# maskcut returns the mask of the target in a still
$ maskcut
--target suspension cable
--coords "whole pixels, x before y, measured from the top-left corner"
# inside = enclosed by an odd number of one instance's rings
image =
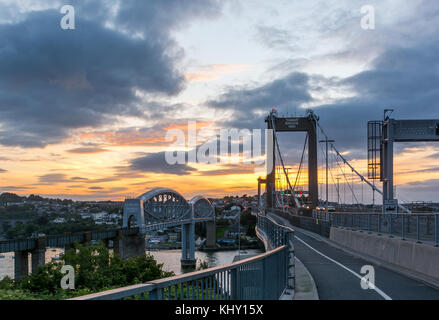
[[[290,189],[291,194],[295,202],[297,208],[300,208],[300,204],[295,194],[290,182],[288,175],[287,175],[283,160],[279,147],[275,125],[273,116],[272,118],[271,116],[272,130],[273,128],[273,135],[275,142],[276,146],[275,146],[278,152],[279,156],[285,176],[287,177],[287,181]]]

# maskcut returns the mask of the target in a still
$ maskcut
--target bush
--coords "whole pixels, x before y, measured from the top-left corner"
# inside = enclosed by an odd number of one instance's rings
[[[106,290],[112,288],[147,282],[153,280],[166,277],[173,276],[174,272],[167,272],[163,270],[163,264],[158,264],[151,255],[145,255],[123,260],[117,255],[110,253],[103,243],[99,243],[89,246],[78,244],[73,248],[66,251],[60,262],[52,262],[40,267],[38,273],[24,278],[18,282],[8,278],[3,279],[0,283],[0,290],[16,290],[20,289],[29,294],[38,297],[66,298]],[[60,286],[61,280],[64,275],[60,272],[63,265],[72,265],[75,271],[75,290],[63,290]],[[9,292],[14,296],[18,294]]]

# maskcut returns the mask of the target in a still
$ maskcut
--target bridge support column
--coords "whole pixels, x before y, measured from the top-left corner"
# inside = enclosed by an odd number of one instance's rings
[[[206,247],[209,248],[216,248],[216,225],[215,221],[210,221],[206,223]]]
[[[92,240],[92,233],[90,232],[85,232],[84,235],[84,243],[86,244],[90,244]]]
[[[16,251],[15,254],[14,261],[15,259],[14,266],[14,278],[17,280],[27,276],[29,272],[28,251]]]
[[[116,237],[112,239],[113,243],[113,253],[119,255],[120,257],[120,250],[122,238],[122,230],[118,230],[117,232],[117,236]]]
[[[38,267],[45,264],[46,241],[46,238],[38,238],[36,241],[36,248],[31,251],[31,266],[32,274],[36,274],[38,271]]]
[[[145,240],[145,236],[140,234],[135,234],[137,235],[124,236],[120,242],[119,243],[119,254],[122,259],[126,259],[146,254]]]
[[[191,223],[182,225],[182,251],[181,266],[184,268],[196,268],[195,249],[195,223],[193,222]]]

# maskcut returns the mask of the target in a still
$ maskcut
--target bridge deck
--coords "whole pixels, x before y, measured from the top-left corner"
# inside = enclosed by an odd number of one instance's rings
[[[319,292],[320,299],[325,300],[373,300],[389,298],[392,299],[421,299],[425,300],[432,299],[439,299],[439,290],[413,279],[384,267],[353,256],[340,249],[333,246],[323,238],[310,232],[293,227],[295,231],[294,245],[296,255],[308,269],[314,278]],[[374,266],[375,272],[375,285],[380,290],[365,290],[361,288],[359,275],[361,277],[360,270],[363,265],[370,265]],[[275,215],[271,215],[272,218],[285,225],[290,226],[289,222]]]

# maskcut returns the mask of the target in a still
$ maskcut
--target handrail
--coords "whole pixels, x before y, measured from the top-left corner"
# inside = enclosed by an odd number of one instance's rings
[[[371,232],[376,232],[380,234],[387,234],[392,237],[396,236],[404,239],[411,239],[419,242],[432,243],[439,248],[439,214],[435,213],[390,214],[374,213],[331,213],[330,218],[331,226],[340,227]]]
[[[133,298],[140,295],[141,299],[145,299],[147,294],[149,299],[164,299],[166,294],[168,299],[191,299],[195,297],[205,299],[279,299],[286,289],[294,289],[294,252],[290,236],[294,231],[293,229],[282,225],[267,217],[258,214],[258,227],[265,227],[268,239],[276,248],[265,253],[226,265],[211,268],[204,270],[178,275],[172,277],[150,281],[146,283],[124,287],[74,298],[69,300],[103,300]]]
[[[154,290],[161,289],[186,282],[200,280],[217,274],[221,272],[237,269],[241,266],[251,263],[258,262],[285,250],[285,246],[281,246],[273,250],[254,257],[252,257],[226,265],[210,268],[206,270],[196,271],[158,280],[153,280],[143,284],[139,284],[105,291],[69,299],[70,300],[95,300],[116,299],[138,294],[149,292]]]

